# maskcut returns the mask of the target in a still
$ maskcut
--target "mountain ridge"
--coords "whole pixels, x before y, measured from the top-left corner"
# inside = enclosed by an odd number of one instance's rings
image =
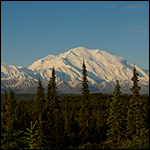
[[[133,64],[128,62],[120,56],[116,56],[111,54],[106,51],[104,51],[97,49],[93,50],[82,47],[78,47],[68,50],[67,52],[56,55],[48,55],[45,57],[33,62],[29,67],[25,67],[19,66],[8,65],[4,63],[1,64],[1,87],[3,90],[6,85],[6,80],[10,80],[16,79],[21,87],[21,83],[28,82],[28,86],[24,84],[24,88],[31,87],[36,87],[38,79],[40,78],[46,83],[50,79],[52,68],[53,67],[55,68],[56,76],[56,81],[60,92],[67,91],[63,89],[65,85],[71,90],[74,91],[76,83],[82,83],[82,64],[84,59],[87,70],[89,83],[90,87],[94,90],[101,91],[107,90],[112,92],[113,88],[111,83],[115,84],[115,80],[119,80],[120,84],[124,87],[126,82],[131,83],[131,78],[133,75]],[[148,93],[149,85],[149,75],[137,66],[136,67],[137,71],[139,74],[140,84],[144,87],[145,85]],[[20,92],[23,89],[23,88],[20,88]],[[109,90],[107,89],[109,86]],[[19,87],[18,90],[19,92]]]

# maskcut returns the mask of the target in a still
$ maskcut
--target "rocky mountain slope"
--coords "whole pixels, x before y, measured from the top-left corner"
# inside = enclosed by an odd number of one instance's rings
[[[83,47],[78,47],[56,56],[54,55],[49,55],[44,58],[40,59],[36,61],[31,65],[27,68],[25,67],[8,65],[4,63],[1,64],[1,91],[4,91],[4,88],[9,86],[17,92],[27,93],[30,92],[35,92],[38,82],[39,77],[42,79],[42,83],[46,90],[47,84],[50,78],[51,74],[52,67],[55,67],[57,87],[58,92],[63,93],[81,93],[82,71],[82,64],[84,59],[87,70],[90,90],[90,92],[105,92],[109,93],[113,91],[114,86],[116,83],[115,79],[118,79],[120,84],[122,88],[121,91],[126,93],[130,93],[129,89],[132,85],[131,78],[133,75],[133,65],[122,58],[123,57],[112,55],[108,52],[97,49],[93,50],[87,49]],[[136,65],[137,72],[139,73],[140,86],[142,87],[141,93],[149,93],[149,74],[148,74]]]

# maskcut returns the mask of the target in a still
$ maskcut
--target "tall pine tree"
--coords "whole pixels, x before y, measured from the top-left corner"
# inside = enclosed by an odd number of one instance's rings
[[[35,106],[35,113],[34,120],[38,119],[39,115],[39,113],[42,113],[45,102],[45,98],[44,89],[42,86],[42,84],[40,78],[39,79],[38,85],[36,93]]]
[[[17,148],[17,142],[18,134],[15,124],[16,126],[16,120],[17,120],[16,118],[15,111],[17,104],[17,103],[14,96],[14,92],[10,89],[9,90],[8,97],[6,107],[6,111],[4,115],[4,120],[6,121],[2,122],[3,133],[1,133],[2,135],[1,144],[1,148],[11,149],[13,148]]]
[[[87,76],[86,65],[85,67],[84,59],[83,62],[83,74],[82,89],[81,106],[81,108],[79,114],[80,115],[79,119],[80,131],[79,135],[80,135],[82,139],[81,144],[83,144],[87,143],[91,141],[93,126],[93,122],[91,106],[90,104],[89,91]]]
[[[61,109],[58,102],[58,96],[56,90],[57,89],[55,80],[56,78],[55,74],[55,70],[53,67],[52,72],[52,74],[50,78],[50,81],[47,88],[46,99],[46,104],[45,108],[46,112],[46,130],[48,134],[47,135],[47,139],[50,143],[49,142],[49,147],[56,148],[61,148],[63,143],[63,139],[64,133],[63,135],[64,129],[64,123],[62,117]]]
[[[141,101],[140,96],[140,92],[139,92],[141,88],[142,87],[138,86],[138,82],[139,82],[138,78],[139,74],[136,71],[136,69],[134,65],[133,73],[133,77],[130,79],[133,81],[133,85],[130,89],[132,92],[132,98],[131,96],[129,107],[127,113],[127,130],[126,128],[127,133],[126,136],[127,134],[127,139],[132,140],[130,141],[135,140],[135,149],[137,145],[138,148],[138,142],[136,142],[140,137],[141,139],[141,135],[142,137],[146,131],[146,123],[144,117],[142,105],[143,101]]]
[[[6,111],[6,106],[8,97],[7,92],[5,87],[4,96],[4,100],[5,101],[1,102],[1,118],[2,116],[1,120],[2,119],[4,114]]]
[[[120,87],[119,82],[120,81],[116,80],[117,84],[115,85],[114,92],[113,91],[114,95],[112,98],[112,100],[110,104],[109,111],[109,115],[107,119],[107,124],[109,128],[107,132],[107,141],[104,143],[106,144],[108,148],[117,148],[117,147],[120,143],[121,139],[123,138],[125,133],[124,134],[125,130],[125,115],[124,111],[123,104],[121,97]]]
[[[5,87],[4,96],[4,103],[3,101],[4,105],[4,111],[6,111],[5,105],[6,107],[8,97],[6,88]]]
[[[6,106],[8,97],[7,92],[5,87],[4,97],[4,101],[2,102],[1,103],[1,145],[3,145],[3,138],[6,131],[5,131],[6,117]]]
[[[36,128],[37,130],[37,135],[36,140],[37,146],[39,149],[48,148],[47,145],[46,137],[45,132],[45,122],[42,117],[42,113],[40,113],[39,116]]]
[[[65,98],[65,110],[64,108],[65,114],[65,121],[64,128],[68,137],[71,136],[71,124],[72,126],[71,118],[71,114],[70,116],[71,112],[70,109],[68,105],[68,95],[66,95]]]

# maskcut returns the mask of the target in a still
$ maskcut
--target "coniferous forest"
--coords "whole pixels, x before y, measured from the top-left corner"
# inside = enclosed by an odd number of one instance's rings
[[[130,89],[133,94],[122,94],[118,79],[114,88],[113,94],[108,94],[96,93],[90,94],[87,77],[88,75],[86,70],[86,66],[83,59],[82,69],[83,67],[82,94],[80,95],[59,95],[56,91],[57,89],[55,80],[56,78],[55,70],[53,67],[50,80],[47,86],[47,91],[45,94],[41,82],[40,78],[38,84],[36,94],[36,98],[31,100],[20,101],[15,98],[15,93],[9,88],[8,94],[5,89],[4,99],[1,103],[1,149],[73,149],[149,149],[149,96],[140,95],[140,87],[138,84],[138,74],[135,67],[133,69],[133,77],[130,78],[133,82],[133,86]]]

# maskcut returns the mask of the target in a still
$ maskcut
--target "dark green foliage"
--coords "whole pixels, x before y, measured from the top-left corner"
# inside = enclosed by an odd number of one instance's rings
[[[53,126],[51,130],[52,132],[51,131],[52,135],[50,136],[52,136],[53,148],[61,148],[63,145],[64,128],[64,124],[61,113],[59,109],[54,109],[53,114]]]
[[[7,98],[8,100],[7,92],[5,88],[4,96],[4,100],[1,104],[1,122],[4,122],[5,121],[4,117],[5,119],[6,110]]]
[[[147,129],[146,133],[144,130],[141,130],[140,136],[138,136],[138,139],[136,136],[132,136],[134,137],[130,140],[129,138],[127,139],[123,139],[121,145],[117,148],[120,149],[149,149],[149,132]]]
[[[123,106],[124,106],[122,101],[121,96],[119,81],[117,80],[116,79],[117,84],[115,86],[114,93],[113,91],[114,95],[112,99],[112,102],[110,104],[109,111],[109,115],[107,119],[107,124],[109,128],[107,131],[107,141],[105,142],[106,144],[109,148],[113,148],[117,147],[120,143],[121,139],[124,137],[125,133],[125,125],[126,127],[125,120],[125,114]]]
[[[89,90],[87,76],[86,65],[85,67],[84,59],[83,62],[83,74],[82,89],[81,106],[81,108],[79,112],[79,124],[81,129],[79,133],[79,134],[82,138],[82,143],[85,143],[90,142],[92,136],[93,126],[94,120],[92,114],[92,110],[89,97]]]
[[[5,106],[6,106],[8,97],[6,89],[5,88],[4,97],[4,105]],[[5,110],[6,112],[6,108],[4,107],[4,112]]]
[[[1,132],[2,137],[1,142],[1,148],[4,148],[9,149],[14,148],[18,146],[17,144],[17,140],[18,136],[20,133],[17,129],[16,127],[17,123],[17,119],[16,116],[15,111],[17,104],[14,96],[14,92],[10,89],[9,90],[7,102],[5,106],[6,110],[2,113],[3,122],[1,124],[1,128],[2,134]]]
[[[48,148],[47,146],[46,148],[47,143],[45,133],[45,121],[43,121],[42,115],[40,112],[39,116],[36,127],[37,127],[37,135],[36,140],[37,146],[39,149]]]
[[[28,149],[36,149],[37,147],[36,136],[38,135],[38,131],[36,130],[35,132],[34,129],[37,123],[37,121],[33,124],[31,120],[30,125],[30,129],[28,128],[25,129],[29,132],[25,132],[26,136],[27,134],[26,141],[28,144],[27,150]]]
[[[43,120],[45,120],[45,131],[44,131],[47,143],[47,147],[51,148],[52,146],[52,131],[54,123],[53,122],[53,116],[52,112],[53,112],[52,106],[53,98],[54,98],[52,94],[52,81],[54,85],[56,85],[55,82],[55,71],[53,67],[52,76],[51,75],[50,80],[47,86],[46,98],[46,102],[44,106],[42,116],[43,116]],[[50,134],[47,134],[48,133]]]
[[[139,137],[142,129],[146,130],[146,124],[143,114],[143,110],[142,105],[143,107],[143,101],[141,101],[140,96],[140,92],[139,92],[141,88],[138,85],[138,80],[139,82],[138,78],[139,74],[137,72],[136,74],[136,69],[134,66],[133,73],[133,77],[130,79],[133,81],[133,85],[131,89],[130,89],[132,92],[132,98],[130,100],[129,109],[128,107],[127,116],[127,128],[126,132],[127,134],[127,138],[130,138],[128,139],[133,140],[133,136],[134,137],[138,138],[138,135]]]
[[[55,73],[55,69],[53,67],[52,71],[52,75],[51,75],[49,83],[47,87],[46,100],[46,101],[49,105],[53,105],[50,107],[57,107],[58,104],[57,99],[57,95],[56,88],[57,90],[56,85],[55,79],[56,79]]]
[[[140,97],[140,92],[139,92],[141,88],[138,85],[138,78],[139,74],[136,71],[136,69],[134,65],[133,73],[133,77],[130,79],[133,81],[133,85],[131,89],[130,89],[132,92],[132,96],[130,100],[129,107],[127,113],[127,120],[126,137],[127,138],[126,142],[130,143],[129,146],[130,144],[132,148],[148,148],[149,146],[147,139],[148,139],[149,134],[149,130],[146,129],[146,120],[145,113],[143,107],[144,102]]]
[[[89,93],[86,67],[83,61],[83,70],[82,95],[60,95],[56,93],[55,72],[53,67],[52,73],[46,95],[44,95],[44,91],[40,82],[37,89],[36,95],[31,95],[15,94],[10,90],[7,97],[7,92],[2,96],[6,95],[4,99],[1,103],[1,148],[7,148],[50,149],[101,149],[105,148],[110,149],[110,148],[119,149],[149,149],[149,96],[140,95],[137,81],[136,72],[134,69],[134,77],[132,78],[134,82],[132,89],[133,93],[129,95],[120,93],[120,87],[118,81],[114,89],[114,94]],[[134,122],[135,129],[138,122],[138,136],[136,135],[137,131],[130,126]],[[139,122],[134,118],[138,117]],[[137,113],[137,115],[132,115],[132,113]],[[132,132],[128,132],[129,130],[133,130]],[[132,139],[128,134],[132,135]],[[128,124],[127,129],[126,124]]]
[[[64,128],[68,137],[71,137],[71,132],[73,124],[74,111],[72,110],[71,109],[68,104],[68,95],[66,95],[65,98],[65,104],[64,113],[65,111],[64,117],[65,125],[64,123]]]
[[[35,113],[34,120],[38,119],[39,115],[39,113],[42,113],[44,104],[45,104],[45,99],[44,88],[42,86],[40,78],[39,79],[36,95],[35,104]]]
[[[61,148],[63,144],[64,128],[64,122],[62,116],[61,109],[58,102],[58,96],[56,90],[56,85],[55,78],[56,80],[55,74],[55,70],[53,67],[52,71],[52,75],[50,79],[50,81],[47,88],[46,99],[46,105],[44,109],[44,113],[46,117],[45,116],[46,122],[46,132],[50,134],[46,137],[49,142],[49,146],[53,148]]]
[[[51,103],[51,87],[50,82],[47,86],[46,99],[46,101],[47,105]]]
[[[139,96],[140,94],[140,92],[139,92],[141,89],[142,88],[138,86],[138,81],[139,83],[138,77],[139,75],[136,71],[136,69],[134,65],[133,73],[133,77],[130,79],[133,81],[133,85],[131,89],[130,87],[130,89],[134,95],[132,96]]]
[[[78,146],[78,149],[101,149],[100,145],[96,144],[97,143],[92,143],[88,142],[88,143],[81,145]]]
[[[83,96],[75,96],[58,97],[58,103],[61,109],[61,118],[62,118],[64,122],[63,124],[64,128],[63,127],[62,131],[67,134],[62,134],[65,136],[61,136],[61,142],[62,142],[60,147],[66,149],[81,149],[85,148],[98,149],[107,148],[104,144],[107,139],[106,133],[108,128],[106,124],[106,121],[109,116],[109,111],[110,104],[114,95],[107,94],[93,93],[94,94],[89,94],[90,103],[92,106],[92,115],[94,116],[95,120],[94,129],[95,129],[92,133],[92,137],[91,141],[83,144],[81,144],[82,137],[78,135],[80,134],[81,129],[79,126],[79,119],[80,115],[79,111],[81,108],[81,97]],[[33,118],[32,115],[34,111],[34,100],[26,100],[28,101],[23,101],[17,102],[17,106],[16,109],[18,113],[16,115],[19,121],[19,131],[23,131],[24,132],[15,137],[17,138],[15,148],[29,148],[29,146],[26,137],[30,138],[30,136],[23,133],[27,132],[30,133],[25,129],[27,128],[31,130],[31,126],[30,121],[34,122],[32,118]],[[40,117],[41,115],[41,121],[39,121],[39,117],[33,131],[33,135],[36,131],[42,131],[35,136],[34,137],[35,141],[34,142],[32,142],[37,144],[37,148],[40,147],[38,144],[37,140],[43,141],[42,149],[43,148],[48,149],[52,148],[56,148],[54,143],[51,137],[51,132],[47,132],[46,127],[50,124],[48,124],[50,120],[47,120],[44,113],[40,113],[42,114],[38,116]],[[141,137],[139,137],[137,143],[139,143],[139,147],[147,148],[149,145],[149,129],[148,131],[147,129],[145,134],[141,134]],[[135,143],[136,144],[134,140],[130,140],[125,138],[122,138],[120,142],[120,146],[117,146],[117,148],[124,149],[134,148]],[[148,113],[147,110],[147,103],[150,97],[146,96],[139,96],[139,97],[143,102],[143,110],[144,118],[147,118]],[[121,97],[122,101],[125,106],[129,105],[129,101],[132,96],[132,95],[123,94]],[[13,130],[15,135],[17,132],[17,130]],[[4,148],[3,143],[2,142],[0,146]],[[2,118],[2,114],[3,112],[1,110],[1,120]],[[127,107],[126,106],[125,109],[125,113],[127,109]],[[46,136],[46,140],[42,137]],[[1,137],[2,135],[3,132],[1,132]],[[50,122],[53,123],[53,121]],[[50,137],[49,139],[47,138]],[[2,131],[2,127],[1,130]]]
[[[85,100],[88,99],[89,93],[89,89],[88,85],[87,74],[86,67],[83,59],[83,65],[82,66],[83,70],[82,75],[83,73],[83,77],[81,78],[83,78],[82,83],[82,96]]]
[[[63,145],[64,128],[64,122],[62,118],[62,115],[60,105],[58,103],[58,96],[56,90],[56,84],[55,79],[56,79],[55,75],[55,71],[53,67],[52,73],[52,77],[50,79],[50,83],[51,91],[50,89],[51,97],[51,102],[50,106],[52,111],[52,117],[53,125],[51,129],[51,135],[53,144],[52,147],[55,148],[53,147],[57,148],[61,148]]]

